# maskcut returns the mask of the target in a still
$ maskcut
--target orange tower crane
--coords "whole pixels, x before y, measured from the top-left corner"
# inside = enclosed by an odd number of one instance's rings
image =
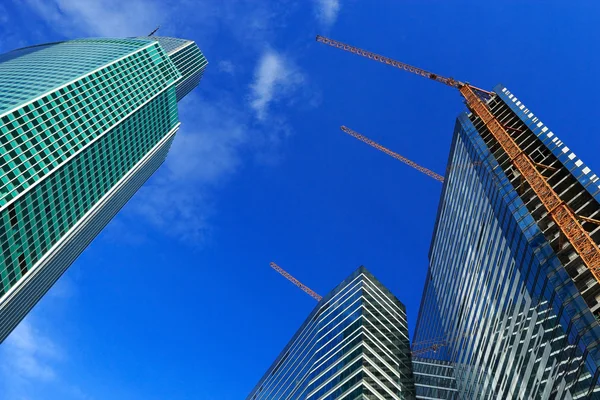
[[[292,276],[282,268],[275,263],[271,261],[270,266],[291,282],[308,294],[316,300],[319,301],[323,298],[322,297]]]
[[[341,126],[340,129],[344,132],[369,145],[389,155],[419,171],[432,178],[440,182],[444,183],[444,177],[426,168],[421,166],[410,160],[396,153],[377,143],[353,130],[345,126]]]
[[[319,42],[422,76],[458,89],[460,93],[464,98],[469,109],[478,116],[505,152],[514,166],[521,174],[545,207],[548,213],[598,282],[600,282],[600,249],[579,221],[580,217],[573,212],[548,183],[529,156],[523,151],[513,139],[502,124],[497,120],[481,97],[492,93],[451,78],[444,77],[416,67],[334,40],[319,35],[315,38]]]

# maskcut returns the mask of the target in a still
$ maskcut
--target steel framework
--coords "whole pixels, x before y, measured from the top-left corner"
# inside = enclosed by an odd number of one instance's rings
[[[275,263],[271,261],[270,266],[295,285],[315,299],[315,300],[320,301],[322,297],[292,276],[282,268]]]
[[[419,171],[428,176],[440,182],[444,182],[444,177],[426,168],[421,166],[410,160],[396,153],[377,143],[353,130],[345,126],[341,126],[340,129],[344,132],[369,145],[379,150],[404,163]]]
[[[579,221],[577,216],[559,196],[549,184],[530,158],[517,144],[502,125],[491,112],[482,99],[486,95],[491,96],[490,92],[453,79],[444,77],[399,61],[334,40],[318,35],[315,40],[322,43],[425,77],[458,89],[466,101],[468,107],[484,124],[506,153],[513,164],[522,175],[544,206],[551,217],[598,282],[600,282],[600,249]]]

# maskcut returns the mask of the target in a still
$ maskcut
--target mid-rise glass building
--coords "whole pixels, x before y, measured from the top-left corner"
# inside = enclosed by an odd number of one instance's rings
[[[121,39],[81,39],[28,47],[0,54],[0,343],[6,337],[94,238],[163,162],[179,125],[177,103],[198,84],[208,62],[194,42],[175,38],[146,37]]]
[[[600,399],[600,327],[598,321],[600,309],[600,286],[571,245],[562,235],[544,207],[483,123],[475,114],[462,113],[457,120],[429,256],[429,267],[414,340],[420,342],[442,337],[455,339],[426,356],[453,366],[459,398],[470,399]],[[576,215],[582,216],[581,222],[596,244],[600,243],[600,226],[593,221],[600,219],[600,178],[513,94],[500,84],[487,101],[491,111],[527,155],[534,161],[547,182]]]
[[[412,371],[405,306],[370,273],[364,267],[360,267],[320,301],[303,324],[249,395],[248,400],[299,399],[305,400],[346,399],[415,399],[415,389]]]

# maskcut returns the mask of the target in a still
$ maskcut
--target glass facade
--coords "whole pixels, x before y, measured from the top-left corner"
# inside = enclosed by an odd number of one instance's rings
[[[85,58],[80,41],[61,43],[45,47],[41,50],[0,64],[0,74],[6,70],[15,70],[11,77],[17,81],[15,92],[22,90],[26,93],[24,105],[0,113],[0,143],[2,147],[2,176],[0,180],[0,205],[5,205],[41,178],[50,173],[89,143],[113,127],[152,98],[167,89],[181,76],[162,49],[155,42],[146,41],[146,45],[130,52],[127,56],[118,58],[91,73],[84,75],[70,83],[48,79],[56,86],[50,92],[44,84],[39,89],[40,95],[33,97],[35,88],[30,88],[38,81],[44,82],[45,65],[36,65],[29,69],[22,66],[30,56],[33,63],[41,62],[45,58],[50,59],[49,64],[53,67],[55,63],[66,69],[71,63],[65,60],[78,60],[77,52]],[[84,45],[89,42],[95,43],[89,51],[93,52],[98,49],[118,47],[112,40],[99,39],[100,44],[90,40],[84,41]],[[39,61],[41,53],[53,53],[58,50],[58,56],[46,55]],[[120,56],[122,52],[114,51],[114,57]],[[5,88],[0,90],[0,96],[4,96]],[[53,73],[54,68],[49,68],[48,75]],[[72,52],[64,51],[63,47],[69,48]],[[75,72],[79,73],[81,68],[75,68]]]
[[[413,357],[412,364],[416,390],[416,398],[419,400],[454,400],[460,398],[454,373],[454,368],[452,363],[444,361],[423,358]]]
[[[0,343],[100,231],[163,161],[179,124],[177,108],[177,87],[183,76],[181,69],[196,68],[197,64],[190,57],[191,67],[183,60],[177,68],[158,41],[141,38],[125,39],[84,39],[29,47],[0,55],[0,247]],[[196,45],[192,42],[186,41],[188,47]]]
[[[453,337],[437,351],[425,356],[453,364],[460,398],[562,399],[600,398],[600,327],[597,320],[598,306],[598,286],[568,242],[564,240],[538,199],[527,186],[482,122],[472,114],[463,113],[457,119],[447,171],[429,256],[430,263],[415,333],[415,342]],[[598,178],[552,132],[503,86],[498,86],[487,103],[492,112],[540,169],[550,185],[575,212],[595,216],[598,211]],[[598,227],[585,225],[591,236],[598,242]]]
[[[167,53],[177,69],[182,74],[177,83],[176,90],[177,101],[179,101],[199,84],[208,63],[205,57],[196,44],[192,41],[176,38],[151,36],[150,38],[159,42],[161,46]]]
[[[320,301],[304,323],[247,398],[251,400],[292,399],[312,400],[323,399],[415,399],[415,390],[412,372],[405,307],[362,266]]]

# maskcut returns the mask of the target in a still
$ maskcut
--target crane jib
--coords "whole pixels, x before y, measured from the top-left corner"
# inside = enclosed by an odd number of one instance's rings
[[[542,203],[553,220],[581,258],[596,280],[600,283],[600,249],[594,240],[578,220],[582,219],[566,204],[538,171],[533,161],[523,152],[488,108],[487,101],[493,94],[487,91],[453,79],[440,76],[412,66],[353,46],[317,35],[316,40],[323,43],[417,74],[459,89],[468,106],[481,120],[508,156],[512,163],[520,172]],[[369,140],[364,140],[356,133],[355,137],[418,169],[398,155]],[[443,181],[441,175],[438,180]]]

